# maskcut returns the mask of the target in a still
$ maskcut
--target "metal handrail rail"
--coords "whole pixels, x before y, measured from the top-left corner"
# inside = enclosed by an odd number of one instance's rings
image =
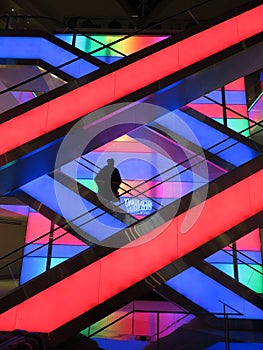
[[[260,263],[248,256],[244,253],[236,249],[235,249],[228,245],[230,247],[236,252],[241,255],[242,255],[249,260],[255,264],[259,265],[259,266],[263,267],[262,263]],[[237,260],[251,269],[257,272],[262,275],[263,275],[263,272],[258,270],[254,267],[252,266],[248,263],[243,260],[242,259],[235,256],[236,261]],[[227,250],[222,249],[220,250],[233,257],[233,255]]]
[[[184,13],[188,13],[194,9],[212,1],[213,0],[205,0],[200,3],[189,8],[185,10],[179,12],[162,20],[158,21],[158,22],[144,27],[124,36],[123,37],[113,41],[109,44],[105,44],[87,34],[84,34],[78,31],[74,28],[71,28],[75,33],[80,34],[95,42],[96,42],[103,46],[88,53],[84,53],[78,57],[71,60],[67,62],[47,70],[46,72],[42,73],[4,90],[0,91],[0,95],[12,90],[13,89],[23,85],[41,77],[44,75],[51,73],[58,69],[62,68],[65,66],[85,57],[89,57],[95,53],[105,48],[107,48],[111,50],[118,51],[111,47],[111,46],[124,40],[135,35],[141,34],[148,29],[165,22],[171,20],[180,15]],[[69,28],[69,26],[62,22],[55,19],[44,16],[32,16],[34,18],[43,18],[57,22]],[[10,18],[10,15],[6,15],[4,16],[0,16],[0,18]],[[27,18],[31,16],[22,16],[20,16]],[[119,52],[122,56],[126,56],[124,54]]]
[[[140,313],[173,314],[180,314],[185,315],[185,316],[173,323],[176,323],[181,321],[181,320],[189,315],[205,315],[209,314],[215,316],[225,316],[226,314],[229,316],[243,316],[244,314],[233,307],[218,299],[218,301],[224,305],[224,307],[227,307],[233,311],[233,312],[204,312],[199,311],[199,312],[195,311],[191,312],[192,311],[181,311],[161,310],[163,311],[157,310],[146,310],[138,309],[134,308],[134,302],[131,310],[127,312],[123,315],[117,318],[106,325],[98,329],[94,332],[90,334],[87,335],[87,338],[91,338],[120,321],[125,318],[134,313]],[[167,302],[172,302],[170,303],[175,304],[174,302],[166,298]],[[89,328],[93,326],[88,327]],[[154,334],[157,335],[159,334]]]

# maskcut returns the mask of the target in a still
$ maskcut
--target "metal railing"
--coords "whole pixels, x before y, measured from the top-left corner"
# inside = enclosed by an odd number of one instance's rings
[[[102,50],[106,49],[111,51],[122,57],[126,57],[126,54],[116,49],[114,45],[121,43],[133,36],[142,35],[152,28],[163,23],[166,23],[175,19],[183,14],[187,14],[193,20],[193,11],[202,9],[202,7],[208,5],[211,12],[211,5],[212,0],[201,1],[199,4],[190,7],[173,15],[161,20],[157,23],[149,25],[134,31],[130,33],[107,44],[104,43],[97,39],[93,36],[86,34],[80,32],[74,28],[71,29],[75,35],[80,35],[97,44],[100,45],[99,48],[94,49],[89,52],[79,52],[76,57],[68,61],[46,70],[46,71],[24,80],[21,82],[0,91],[0,96],[15,89],[18,89],[24,85],[32,82],[47,75],[52,74],[56,74],[57,71],[69,65],[82,59],[87,59],[88,61],[91,56],[95,56]],[[19,16],[16,18],[31,18],[36,20],[49,21],[53,22],[60,25],[66,29],[68,26],[67,24],[51,18],[42,16]],[[0,20],[6,20],[6,27],[8,27],[8,23],[13,16],[11,14],[6,16],[0,16]],[[48,28],[44,24],[41,29]],[[196,25],[196,20],[192,22]],[[233,9],[230,13],[234,13]],[[24,35],[28,32],[24,31]],[[216,16],[214,17],[218,20]],[[210,20],[213,22],[213,19]],[[65,80],[65,84],[67,83]]]

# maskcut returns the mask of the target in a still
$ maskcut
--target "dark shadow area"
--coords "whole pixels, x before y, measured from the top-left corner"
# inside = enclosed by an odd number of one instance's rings
[[[99,347],[99,346],[96,341],[87,338],[83,335],[82,334],[78,334],[70,340],[63,344],[58,347],[46,348],[49,350],[106,350],[106,349]]]

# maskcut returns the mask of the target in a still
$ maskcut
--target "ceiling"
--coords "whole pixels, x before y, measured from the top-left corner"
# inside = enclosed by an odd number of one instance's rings
[[[104,31],[109,26],[109,22],[116,18],[119,22],[124,30],[133,28],[137,29],[159,21],[183,11],[186,12],[178,16],[175,22],[162,23],[159,29],[182,29],[187,25],[206,21],[215,16],[235,7],[245,3],[253,3],[253,1],[243,0],[198,0],[119,0],[75,0],[71,2],[63,0],[1,0],[0,9],[0,16],[45,16],[56,20],[57,22],[49,25],[52,30],[68,26],[78,28],[87,28],[87,24],[86,19],[90,19],[94,25],[93,31]],[[20,20],[13,21],[11,27],[19,26],[24,29],[30,27],[35,21],[31,18],[20,18]],[[37,22],[46,28],[48,24],[44,24],[43,20],[38,19]],[[5,27],[4,21],[6,20],[2,19],[2,27]],[[190,12],[186,10],[195,6]]]

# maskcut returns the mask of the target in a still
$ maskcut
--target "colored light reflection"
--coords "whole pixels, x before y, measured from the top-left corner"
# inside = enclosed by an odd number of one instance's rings
[[[125,35],[89,35],[89,37],[78,34],[77,33],[75,41],[75,47],[83,51],[88,53],[98,49],[93,55],[99,58],[106,57],[116,56],[120,58],[126,56],[150,46],[163,40],[169,36],[161,35],[163,36],[147,35],[133,36],[125,39]],[[72,45],[73,39],[73,34],[59,34],[55,36],[68,43]],[[120,39],[124,39],[118,43],[114,44],[107,48],[102,48],[102,45],[107,45]],[[110,49],[113,48],[114,50]]]

